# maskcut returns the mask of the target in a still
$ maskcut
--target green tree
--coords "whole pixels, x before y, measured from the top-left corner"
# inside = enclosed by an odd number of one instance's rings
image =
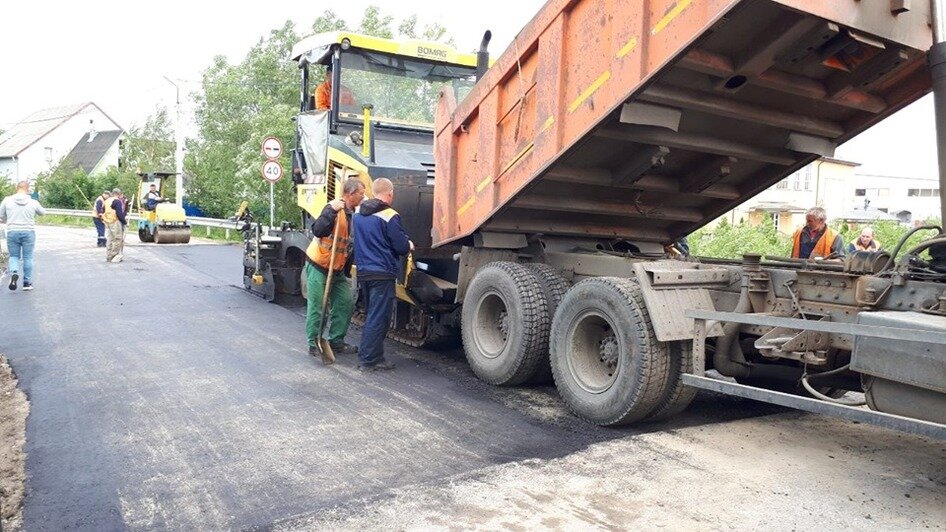
[[[372,36],[390,39],[394,38],[394,33],[392,29],[393,17],[388,15],[383,15],[377,6],[369,6],[365,11],[359,27],[358,32]],[[416,24],[416,14],[414,17]]]
[[[703,228],[693,233],[688,239],[691,249],[691,254],[699,256],[736,259],[741,258],[743,254],[752,253],[774,256],[788,256],[791,252],[791,237],[780,233],[776,230],[772,221],[769,217],[764,217],[761,226],[753,227],[747,223],[741,222],[736,225],[731,225],[724,219],[714,228]]]
[[[16,184],[8,178],[4,176],[0,176],[0,198],[8,196],[15,193]]]
[[[158,108],[156,112],[148,117],[142,126],[133,126],[126,134],[122,144],[121,168],[134,174],[140,172],[173,172],[175,167],[174,156],[175,145],[173,127],[167,109],[163,106]]]
[[[269,196],[268,185],[261,177],[260,168],[263,160],[260,154],[260,144],[265,137],[272,135],[280,138],[285,146],[291,146],[294,140],[294,128],[291,119],[298,108],[297,67],[289,58],[291,46],[300,39],[289,20],[281,28],[272,30],[268,36],[258,41],[239,64],[230,65],[223,56],[218,56],[203,75],[202,92],[197,95],[196,119],[200,137],[189,142],[185,165],[192,178],[188,184],[189,199],[210,216],[229,216],[235,211],[241,199],[249,199],[253,212],[259,215],[268,211]],[[298,214],[289,211],[293,202],[290,180],[284,179],[277,184],[279,219],[297,220]],[[289,166],[289,159],[286,155],[281,162],[285,168]]]
[[[336,15],[334,11],[330,10],[326,10],[314,22],[311,27],[313,33],[320,33],[334,31],[339,31],[348,29],[347,23]]]

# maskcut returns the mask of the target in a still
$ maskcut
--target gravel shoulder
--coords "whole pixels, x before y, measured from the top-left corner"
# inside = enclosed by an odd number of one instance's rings
[[[0,354],[0,523],[3,530],[16,531],[22,528],[22,505],[24,493],[25,474],[24,470],[25,458],[24,448],[25,444],[25,426],[29,408],[29,404],[24,393],[17,388],[17,380],[4,356]]]

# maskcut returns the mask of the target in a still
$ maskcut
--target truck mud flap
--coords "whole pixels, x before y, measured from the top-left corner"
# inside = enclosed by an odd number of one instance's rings
[[[694,320],[685,315],[685,311],[694,310],[716,311],[708,288],[725,288],[731,281],[730,270],[700,264],[677,261],[658,261],[647,263],[638,263],[633,266],[658,339],[663,342],[693,339],[694,335]],[[713,324],[706,333],[707,337],[721,336],[723,332],[721,324]]]

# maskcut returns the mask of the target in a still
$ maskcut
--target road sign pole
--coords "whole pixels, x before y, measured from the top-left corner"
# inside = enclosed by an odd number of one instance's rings
[[[270,185],[270,229],[275,229],[275,206],[274,183],[282,178],[283,174],[283,169],[278,160],[282,152],[282,143],[277,137],[269,136],[262,141],[261,148],[261,152],[266,159],[261,169],[261,175]]]

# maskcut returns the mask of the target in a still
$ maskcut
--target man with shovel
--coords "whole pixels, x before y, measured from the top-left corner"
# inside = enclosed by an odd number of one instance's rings
[[[351,220],[354,210],[361,202],[365,194],[365,185],[356,178],[349,178],[342,185],[342,197],[331,201],[324,207],[320,215],[311,225],[314,238],[306,250],[307,308],[306,332],[310,355],[321,357],[324,364],[334,363],[336,354],[357,354],[357,348],[344,342],[354,308],[353,294],[351,284],[345,274],[345,269],[353,250]],[[322,337],[326,319],[330,319],[327,338]]]

